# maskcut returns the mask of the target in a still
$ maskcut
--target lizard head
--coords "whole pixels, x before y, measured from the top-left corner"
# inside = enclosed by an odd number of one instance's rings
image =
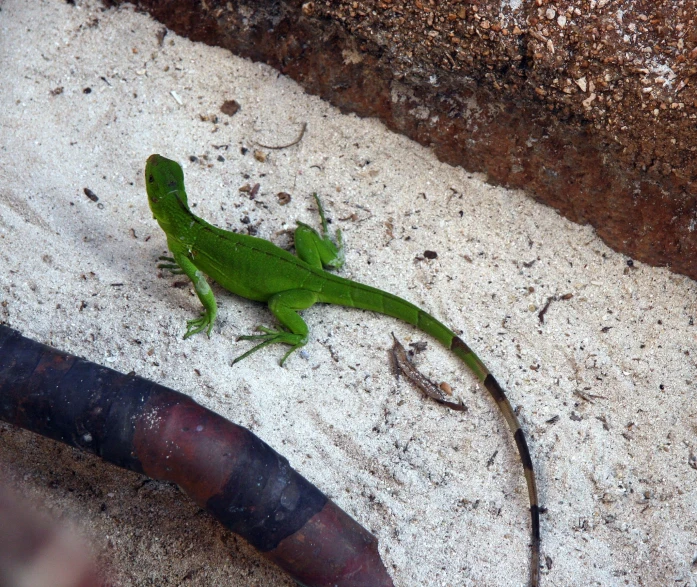
[[[176,162],[156,154],[152,154],[147,160],[145,168],[145,182],[149,205],[155,219],[161,224],[171,224],[176,218],[182,207],[188,211],[188,203],[184,185],[184,177],[182,167]]]

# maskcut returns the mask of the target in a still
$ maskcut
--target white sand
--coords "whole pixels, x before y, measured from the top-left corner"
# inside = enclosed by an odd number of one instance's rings
[[[688,459],[697,452],[695,282],[661,269],[634,264],[601,244],[590,228],[574,225],[519,193],[486,185],[482,178],[438,162],[428,150],[387,131],[379,122],[343,115],[271,69],[169,34],[159,46],[160,24],[130,9],[105,10],[96,2],[4,0],[0,20],[0,319],[25,335],[124,372],[132,371],[187,393],[206,406],[251,429],[289,459],[291,464],[379,537],[381,553],[398,586],[525,585],[528,576],[529,524],[527,497],[518,455],[501,415],[471,375],[431,339],[417,366],[436,380],[449,382],[470,408],[457,415],[426,400],[404,380],[396,381],[387,364],[392,330],[406,343],[428,338],[387,316],[321,305],[304,312],[312,341],[282,369],[277,363],[284,349],[272,346],[231,368],[230,361],[250,346],[234,339],[261,324],[275,324],[267,309],[215,289],[221,311],[212,336],[182,340],[186,320],[199,313],[191,288],[172,288],[173,278],[157,278],[156,258],[165,251],[164,237],[148,211],[142,175],[145,158],[154,151],[184,163],[189,196],[198,214],[219,226],[244,230],[243,217],[262,235],[288,248],[295,219],[318,225],[310,193],[319,192],[348,246],[344,275],[406,297],[459,331],[506,388],[528,435],[541,493],[545,585],[697,585],[697,472]],[[0,425],[0,476],[56,517],[74,523],[85,536],[115,585],[292,585],[292,581],[196,508],[170,484],[153,482],[29,433]],[[254,159],[255,142],[278,145],[293,141],[306,121],[308,131],[296,147],[266,153],[265,163]],[[572,299],[552,302],[541,325],[537,315],[549,297],[569,293]],[[242,107],[233,118],[220,113],[222,102],[235,99]],[[253,202],[238,188],[259,182],[261,191]],[[293,201],[280,207],[276,193],[289,192]],[[424,250],[437,251],[437,260],[421,260]],[[98,204],[85,197],[84,187],[98,195]]]

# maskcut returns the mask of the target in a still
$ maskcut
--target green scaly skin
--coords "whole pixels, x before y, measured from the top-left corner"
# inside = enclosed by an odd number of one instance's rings
[[[329,236],[323,210],[315,194],[322,222],[322,235],[300,222],[295,232],[296,256],[265,240],[220,229],[204,221],[190,211],[185,190],[183,172],[180,165],[159,155],[151,155],[146,162],[145,180],[149,203],[154,217],[166,235],[172,259],[160,266],[185,275],[191,280],[205,311],[200,317],[188,321],[185,337],[205,331],[209,336],[217,313],[216,301],[206,279],[206,275],[231,292],[248,299],[266,303],[282,327],[277,330],[259,327],[261,334],[239,337],[259,344],[235,359],[233,363],[270,344],[283,343],[291,346],[280,361],[282,365],[290,354],[308,342],[308,327],[298,312],[320,302],[370,310],[401,319],[435,338],[464,362],[491,394],[513,434],[523,465],[529,496],[532,525],[532,544],[530,586],[539,585],[540,551],[539,508],[535,477],[528,447],[517,417],[503,390],[477,355],[452,331],[429,314],[407,301],[389,293],[328,273],[323,267],[340,268],[344,261],[341,234],[337,231],[337,245]]]

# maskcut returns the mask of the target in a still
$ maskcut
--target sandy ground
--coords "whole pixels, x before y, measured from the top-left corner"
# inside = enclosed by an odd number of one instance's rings
[[[345,275],[406,297],[461,332],[506,388],[528,434],[542,501],[543,585],[697,585],[697,407],[695,403],[697,286],[687,278],[634,263],[606,248],[589,228],[572,224],[517,192],[492,187],[476,176],[438,162],[429,151],[371,121],[340,113],[269,68],[164,32],[162,25],[130,9],[106,10],[97,2],[4,0],[0,20],[0,320],[26,335],[124,372],[132,371],[178,390],[258,434],[379,538],[383,558],[399,586],[525,585],[528,574],[529,524],[525,486],[517,453],[501,415],[471,375],[433,341],[417,358],[420,370],[451,385],[470,409],[459,415],[433,404],[389,371],[388,358],[392,330],[406,344],[428,338],[393,319],[351,309],[317,306],[303,313],[311,329],[311,342],[281,369],[282,348],[265,349],[232,368],[229,363],[250,344],[234,340],[260,323],[274,324],[267,308],[216,290],[221,311],[212,336],[182,340],[186,321],[200,312],[191,288],[177,288],[154,267],[166,241],[148,211],[142,175],[146,157],[155,151],[184,163],[190,201],[199,215],[224,228],[250,230],[287,248],[296,219],[318,225],[310,194],[317,190],[348,245]],[[191,503],[175,487],[116,469],[92,457],[7,425],[0,425],[0,475],[44,511],[79,529],[115,586],[180,585],[282,586],[293,582]],[[298,145],[278,151],[257,146],[293,142],[305,122],[308,130]],[[225,100],[236,100],[242,108],[233,117],[220,113]],[[240,187],[261,185],[253,201]],[[289,192],[292,201],[282,207],[277,193]],[[539,313],[552,296],[551,302],[541,324]]]

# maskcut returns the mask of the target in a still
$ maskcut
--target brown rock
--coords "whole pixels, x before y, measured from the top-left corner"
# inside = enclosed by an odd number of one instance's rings
[[[440,159],[473,171],[486,171],[491,182],[525,189],[531,196],[554,207],[575,222],[590,223],[610,246],[632,257],[697,278],[697,91],[696,0],[657,0],[572,2],[565,6],[539,1],[377,0],[309,2],[294,0],[244,2],[177,0],[138,0],[138,4],[179,34],[227,48],[240,55],[268,63],[343,110],[378,117],[391,128],[433,148]]]

